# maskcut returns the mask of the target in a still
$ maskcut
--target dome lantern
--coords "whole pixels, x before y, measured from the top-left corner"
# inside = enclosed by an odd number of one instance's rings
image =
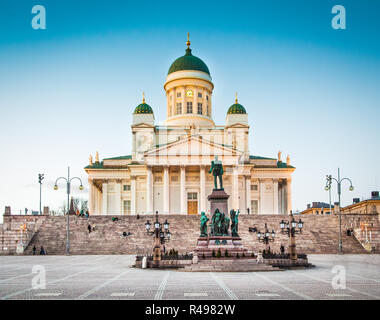
[[[209,69],[208,68],[206,64],[199,58],[193,55],[190,46],[191,43],[189,39],[189,32],[188,34],[187,43],[186,41],[187,48],[185,51],[185,55],[178,58],[172,63],[169,69],[168,74],[168,75],[177,71],[189,70],[194,71],[201,71],[209,75],[210,75]]]
[[[231,105],[228,110],[227,114],[245,114],[247,113],[245,109],[242,105],[238,103],[237,92],[235,95],[235,104]]]
[[[153,110],[145,101],[145,96],[143,91],[143,98],[142,103],[137,106],[134,111],[134,114],[153,114]]]

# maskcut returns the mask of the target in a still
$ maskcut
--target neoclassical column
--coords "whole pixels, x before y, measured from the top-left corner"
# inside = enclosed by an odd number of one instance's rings
[[[200,211],[202,212],[206,212],[206,193],[205,184],[206,179],[205,178],[205,167],[206,166],[202,165],[200,167]]]
[[[186,189],[186,168],[185,166],[181,166],[180,169],[180,213],[183,214],[187,214],[187,208]]]
[[[233,199],[232,204],[233,208],[231,209],[238,210],[239,208],[239,200],[238,181],[238,168],[239,167],[235,166],[233,168],[233,190],[232,195],[233,193]]]
[[[248,213],[248,211],[247,209],[249,209],[249,213],[252,214],[251,209],[251,189],[250,191],[251,185],[251,177],[250,175],[246,175],[245,178],[245,183],[246,199],[246,213]]]
[[[102,215],[107,215],[108,207],[108,185],[107,180],[104,180],[102,184]]]
[[[130,198],[131,204],[131,215],[135,215],[137,214],[136,209],[136,177],[135,175],[131,175],[130,177],[131,185],[131,200]]]
[[[152,166],[147,166],[147,189],[146,198],[147,204],[146,206],[147,214],[152,214],[153,212],[153,179]]]
[[[185,102],[186,91],[185,86],[182,88],[181,99],[182,108],[181,113],[184,114],[188,111],[185,110],[187,109],[186,100]]]
[[[195,86],[194,91],[194,95],[193,100],[194,102],[193,105],[194,103],[193,108],[193,112],[194,114],[198,114],[198,90]]]
[[[278,179],[273,179],[273,208],[274,214],[279,214],[279,205],[278,201],[279,197],[278,186]]]
[[[94,214],[95,210],[94,209],[94,190],[95,192],[94,187],[93,181],[92,179],[88,179],[89,189],[89,194],[88,198],[89,208],[90,214]]]
[[[286,202],[287,214],[290,214],[290,212],[292,209],[291,191],[291,179],[287,179],[286,188],[287,197],[286,198]]]
[[[169,168],[168,166],[164,166],[164,204],[163,208],[164,214],[169,214],[170,210],[170,200],[169,195],[170,189],[169,172]]]
[[[116,202],[115,211],[115,213],[113,214],[119,215],[123,214],[122,213],[121,207],[122,209],[121,202],[121,180],[119,179],[116,180],[115,189],[115,194],[114,198]]]
[[[263,179],[259,179],[259,214],[264,214],[263,206],[264,192],[264,182],[263,184],[264,180]]]
[[[96,215],[100,215],[101,213],[101,194],[99,189],[94,184],[94,190],[93,188],[94,194],[94,214]]]

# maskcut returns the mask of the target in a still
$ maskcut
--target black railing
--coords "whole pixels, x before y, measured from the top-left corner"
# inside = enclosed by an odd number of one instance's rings
[[[189,260],[193,259],[193,254],[183,254],[181,255],[162,255],[161,258],[163,260]]]
[[[270,253],[263,253],[263,255],[262,255],[264,259],[290,259],[290,254],[288,253],[284,254]],[[297,255],[298,259],[307,259],[307,255],[302,253],[298,254]]]
[[[165,254],[167,255],[161,255],[161,260],[192,260],[193,258],[193,254],[187,254],[175,255],[171,255]],[[146,256],[137,255],[136,257],[136,261],[142,261],[143,257],[144,257]],[[153,255],[149,255],[147,256],[147,261],[153,261]]]

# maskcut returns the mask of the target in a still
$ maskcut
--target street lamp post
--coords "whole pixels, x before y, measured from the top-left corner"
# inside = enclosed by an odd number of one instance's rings
[[[280,222],[281,232],[287,234],[289,237],[289,253],[291,261],[292,264],[296,264],[297,260],[296,244],[295,239],[295,234],[298,233],[302,233],[303,223],[301,219],[299,219],[298,224],[294,217],[291,211],[290,213],[290,217],[291,221],[285,221],[283,220]],[[297,229],[297,225],[299,229],[298,231]]]
[[[66,250],[66,254],[69,255],[70,253],[70,249],[69,230],[69,214],[70,198],[71,184],[72,180],[77,179],[81,182],[80,183],[79,189],[83,191],[83,187],[82,180],[78,177],[74,177],[70,178],[70,167],[68,167],[68,174],[67,178],[63,177],[60,177],[56,179],[54,187],[54,190],[58,190],[58,187],[57,182],[61,179],[65,180],[66,181],[67,195],[67,225]]]
[[[350,185],[349,190],[353,192],[354,188],[350,179],[346,177],[341,179],[340,176],[340,170],[338,167],[338,177],[337,179],[328,174],[326,177],[326,183],[325,190],[331,192],[331,188],[332,180],[335,180],[337,184],[338,197],[339,213],[339,254],[343,254],[342,233],[342,228],[341,223],[342,225],[341,216],[341,183],[345,180],[349,181]],[[331,199],[330,201],[330,213],[331,211]]]
[[[156,211],[156,220],[154,223],[154,230],[150,232],[151,224],[149,220],[145,223],[146,230],[148,235],[154,235],[153,259],[153,260],[155,268],[159,266],[159,262],[161,259],[161,244],[163,244],[167,241],[170,241],[171,237],[171,234],[169,230],[169,223],[166,219],[164,223],[160,223],[158,220],[158,211]],[[163,232],[162,227],[164,227],[164,231]]]
[[[42,181],[44,178],[44,174],[38,174],[38,176],[40,187],[40,197],[39,208],[39,212],[40,216],[42,214],[41,207],[41,198],[42,190],[41,192],[42,188]]]
[[[260,231],[255,228],[249,228],[249,232],[257,232],[257,239],[259,242],[263,242],[265,245],[265,250],[268,250],[269,242],[273,242],[275,239],[275,232],[272,228],[272,232],[270,232],[267,226],[267,223],[265,223],[265,231],[263,232]]]

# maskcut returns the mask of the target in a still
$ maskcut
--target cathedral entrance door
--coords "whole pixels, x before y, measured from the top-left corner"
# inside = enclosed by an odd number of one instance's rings
[[[188,214],[198,214],[198,206],[197,193],[195,192],[189,192],[188,195],[187,206],[187,210]]]

